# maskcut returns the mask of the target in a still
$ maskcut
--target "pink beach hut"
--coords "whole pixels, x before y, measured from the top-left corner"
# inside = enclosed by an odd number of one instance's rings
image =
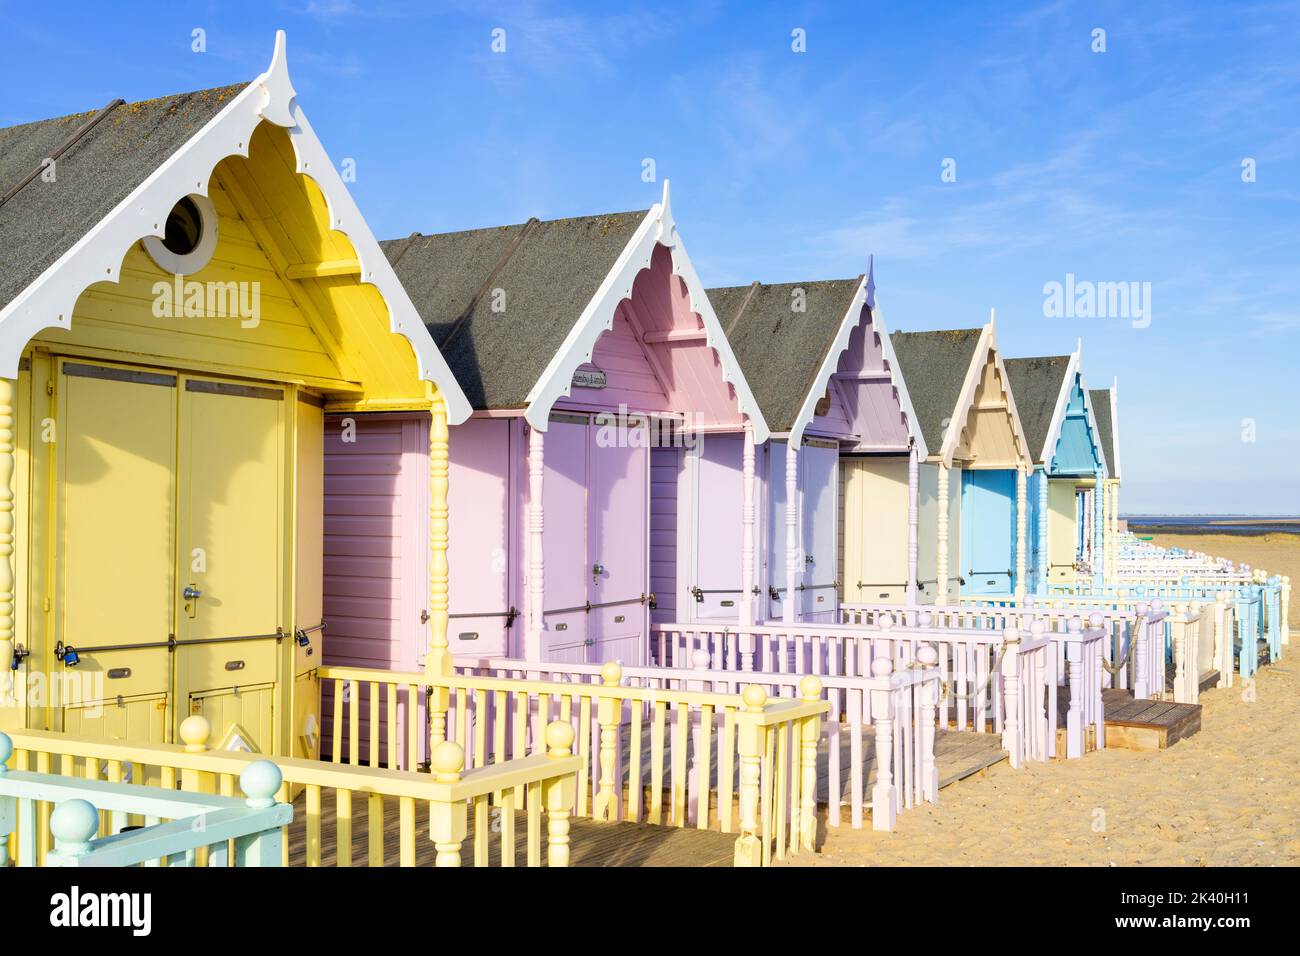
[[[451,431],[449,468],[449,647],[461,661],[508,657],[541,661],[643,663],[651,604],[651,446],[687,441],[695,434],[752,432],[760,442],[768,433],[675,227],[666,183],[662,201],[647,211],[590,216],[408,238],[383,244],[390,260],[474,409],[471,419]],[[368,473],[381,491],[360,529],[353,514],[326,521],[332,587],[327,609],[334,651],[353,661],[405,669],[420,668],[427,641],[422,623],[428,532],[421,490],[432,465],[418,440],[418,421],[381,413],[356,418],[355,442],[334,444],[326,473],[327,486]]]
[[[870,274],[853,279],[712,289],[709,295],[772,434],[770,441],[748,448],[743,436],[707,434],[692,448],[654,450],[656,482],[652,523],[658,541],[676,541],[655,564],[657,594],[674,593],[673,603],[661,600],[657,621],[745,620],[828,621],[836,619],[842,580],[841,489],[846,468],[854,489],[860,461],[888,458],[904,484],[900,509],[877,511],[878,520],[899,531],[897,580],[906,579],[907,479],[909,455],[917,441],[907,423],[915,418],[875,304],[874,282]]]

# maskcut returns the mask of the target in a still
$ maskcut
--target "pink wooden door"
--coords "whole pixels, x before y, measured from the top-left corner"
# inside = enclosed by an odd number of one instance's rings
[[[743,486],[742,463],[743,437],[734,435],[709,435],[703,437],[697,460],[692,502],[694,573],[689,585],[699,589],[698,598],[685,595],[683,599],[689,601],[687,620],[737,619],[740,605]]]
[[[324,440],[324,504],[323,617],[327,624],[323,639],[323,661],[327,664],[411,671],[422,669],[429,631],[422,618],[428,599],[428,420],[426,416],[354,415],[327,417]],[[332,745],[332,686],[322,688],[322,720],[327,748]],[[404,690],[399,699],[399,734],[404,736],[407,724],[423,725],[422,711],[411,722]],[[369,714],[366,707],[360,708],[361,757],[368,760]]]
[[[805,443],[799,452],[801,505],[800,530],[803,553],[802,584],[804,588],[800,596],[800,619],[807,621],[833,621],[837,602],[837,505],[838,449],[837,445]]]
[[[449,518],[450,612],[449,643],[454,654],[461,657],[501,657],[510,654],[510,635],[523,629],[512,613],[520,607],[513,574],[519,563],[514,496],[510,463],[518,454],[517,421],[512,419],[472,419],[451,431],[449,478]]]
[[[555,415],[550,422],[545,437],[545,470],[543,481],[545,608],[544,659],[559,662],[585,662],[587,658],[586,642],[588,638],[586,605],[591,577],[591,563],[588,557],[588,490],[590,438],[588,422],[584,416]]]
[[[644,431],[627,433],[628,442],[602,448],[597,438],[601,430],[593,426],[589,445],[591,482],[588,503],[589,550],[588,585],[592,609],[588,619],[589,662],[617,660],[632,666],[642,664],[648,613],[645,597],[648,590],[649,456]]]

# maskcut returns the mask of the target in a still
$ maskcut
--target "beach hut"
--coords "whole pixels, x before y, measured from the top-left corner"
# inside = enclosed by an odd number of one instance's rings
[[[981,328],[911,333],[893,332],[891,341],[929,452],[920,469],[919,537],[923,544],[919,566],[919,600],[925,603],[945,603],[957,594],[1024,594],[1026,574],[1026,480],[1032,459],[996,340],[994,321]]]
[[[1119,433],[1118,402],[1118,384],[1116,378],[1108,389],[1096,389],[1088,391],[1098,430],[1105,471],[1104,518],[1099,524],[1104,541],[1099,549],[1103,554],[1103,569],[1105,577],[1113,577],[1115,573],[1119,532],[1119,491],[1122,479]]]
[[[1097,424],[1081,371],[1081,345],[1070,355],[1005,360],[1007,373],[1034,460],[1034,470],[1028,490],[1028,525],[1033,541],[1033,591],[1046,596],[1050,580],[1074,583],[1077,568],[1092,552],[1082,549],[1080,503],[1090,492],[1090,486],[1103,487],[1105,467]]]
[[[279,33],[269,69],[250,83],[132,103],[114,100],[101,109],[0,130],[0,556],[0,724],[130,742],[172,742],[181,721],[193,713],[210,720],[213,746],[311,757],[320,738],[314,670],[321,664],[323,415],[369,407],[419,410],[427,417],[423,443],[445,461],[447,425],[468,417],[469,407],[307,119],[287,72],[284,34]],[[444,547],[435,544],[428,606],[435,632],[446,627]],[[429,507],[445,521],[446,502],[435,483]]]
[[[871,517],[894,536],[888,547],[896,563],[881,574],[901,582],[907,579],[907,462],[912,443],[906,391],[893,372],[892,350],[874,309],[874,280],[869,273],[852,279],[709,289],[709,295],[773,437],[750,452],[739,438],[706,435],[698,446],[680,453],[674,470],[664,468],[666,492],[656,510],[676,515],[676,620],[689,621],[717,619],[808,621],[834,621],[841,589],[840,556],[846,539],[841,520],[841,468],[846,456],[872,463],[871,476],[888,476],[901,491],[891,498],[882,490]],[[854,518],[867,518],[859,509],[868,480],[851,474]],[[868,573],[857,559],[851,567],[856,580]],[[884,512],[896,498],[901,510]]]
[[[666,183],[661,201],[648,210],[542,221],[384,242],[386,253],[475,409],[469,421],[452,430],[449,473],[451,589],[449,646],[454,658],[470,661],[506,656],[537,661],[643,663],[652,602],[652,446],[677,447],[715,433],[741,435],[748,427],[761,442],[768,434],[678,233]],[[411,670],[421,666],[423,594],[407,594],[406,580],[419,580],[426,524],[418,520],[425,449],[403,437],[424,427],[418,416],[382,414],[355,416],[358,442],[334,447],[326,469],[327,487],[338,482],[337,510],[326,518],[333,588],[326,598],[336,660]],[[375,542],[401,542],[374,560]],[[366,486],[382,485],[384,500],[367,498]],[[354,510],[366,510],[364,529],[354,525]],[[330,610],[335,599],[348,616]],[[360,480],[351,501],[347,486]]]

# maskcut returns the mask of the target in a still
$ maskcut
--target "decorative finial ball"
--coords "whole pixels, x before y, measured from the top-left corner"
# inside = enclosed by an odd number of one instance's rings
[[[1158,612],[1164,609],[1164,602],[1158,598],[1151,601],[1151,611]]]
[[[822,684],[819,678],[814,675],[807,675],[801,679],[799,686],[800,692],[802,696],[805,700],[813,700],[820,699],[822,691]]]
[[[1104,616],[1099,612],[1093,612],[1089,617],[1089,623],[1091,628],[1098,628],[1102,626],[1104,622]]]
[[[453,741],[442,741],[433,748],[430,761],[432,770],[436,773],[442,775],[456,775],[463,769],[465,756],[462,747]]]
[[[917,652],[917,660],[925,667],[933,667],[937,665],[939,657],[937,649],[932,645],[927,643],[920,646]]]
[[[922,611],[918,619],[921,627],[926,628],[931,627],[933,623],[933,613],[929,611]]]
[[[879,620],[878,625],[881,630],[888,630],[895,626],[895,621],[893,615],[889,613],[885,613]]]
[[[710,662],[710,657],[709,652],[701,648],[699,648],[692,652],[691,659],[692,667],[696,669],[708,669]]]
[[[1067,630],[1071,633],[1078,633],[1082,631],[1084,625],[1080,617],[1073,617],[1068,621]]]
[[[11,738],[6,734],[0,731],[0,765],[6,764],[13,753],[13,744]]]
[[[83,846],[93,839],[98,831],[100,822],[98,810],[90,802],[83,799],[71,799],[60,804],[54,809],[50,817],[49,826],[57,844]]]
[[[881,656],[874,659],[871,664],[871,672],[874,677],[884,677],[888,676],[892,673],[893,667],[892,663],[889,658]]]
[[[1138,603],[1135,608],[1138,614],[1146,615],[1150,610],[1150,606],[1145,603]]]
[[[768,697],[767,692],[760,686],[756,684],[749,684],[744,689],[742,693],[742,699],[744,704],[749,708],[753,710],[761,709],[766,704]]]
[[[269,806],[274,802],[274,798],[280,789],[282,782],[282,774],[278,767],[270,760],[259,760],[248,765],[240,775],[239,780],[241,790],[249,800],[259,806]]]
[[[622,678],[622,671],[621,664],[617,661],[608,661],[602,667],[600,673],[603,682],[608,685],[616,685],[620,683]]]
[[[1041,619],[1034,619],[1029,626],[1030,633],[1036,637],[1040,636],[1046,632],[1046,624]]]
[[[575,738],[575,732],[573,726],[568,721],[556,720],[547,725],[545,737],[547,747],[551,752],[564,751],[571,751]]]
[[[183,720],[178,730],[179,735],[184,743],[187,751],[194,752],[206,750],[211,733],[211,726],[208,720],[202,716],[197,714],[190,716]]]

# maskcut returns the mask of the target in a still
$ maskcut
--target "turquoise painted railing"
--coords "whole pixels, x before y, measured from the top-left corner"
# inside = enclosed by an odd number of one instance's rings
[[[0,866],[8,865],[10,835],[16,834],[18,866],[61,867],[192,866],[273,866],[281,866],[282,829],[292,821],[293,808],[274,799],[283,779],[278,768],[268,760],[249,764],[238,779],[245,799],[9,769],[7,763],[15,748],[9,736],[0,732]],[[41,802],[56,805],[48,820],[54,847],[40,861],[38,851]],[[130,815],[146,820],[143,827],[126,827]]]

